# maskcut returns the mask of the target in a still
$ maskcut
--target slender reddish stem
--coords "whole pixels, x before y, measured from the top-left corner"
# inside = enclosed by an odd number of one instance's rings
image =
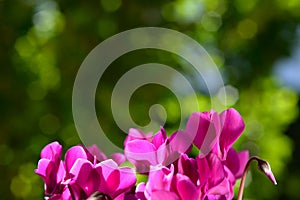
[[[241,180],[239,189],[238,194],[237,200],[242,200],[243,193],[246,179],[247,175],[250,165],[253,160],[259,161],[260,159],[256,156],[252,156],[248,161],[245,167]]]

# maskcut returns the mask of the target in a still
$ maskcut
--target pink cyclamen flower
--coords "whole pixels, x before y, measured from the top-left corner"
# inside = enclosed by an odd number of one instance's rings
[[[224,111],[220,114],[212,110],[209,112],[196,112],[191,115],[187,123],[186,132],[190,135],[194,136],[194,144],[201,150],[201,154],[205,155],[212,151],[218,155],[222,160],[226,159],[228,151],[239,136],[240,136],[244,129],[244,123],[242,118],[238,112],[235,109],[231,108]]]
[[[161,126],[161,130],[152,137],[149,137],[149,133],[144,137],[140,136],[142,132],[135,129],[130,129],[129,134],[124,143],[125,147],[124,151],[126,157],[129,161],[135,165],[138,172],[143,173],[148,172],[151,166],[164,165],[168,165],[175,161],[180,155],[186,151],[189,151],[192,141],[188,143],[185,138],[185,131],[178,131],[174,133],[169,137],[167,135],[165,130]],[[139,135],[136,139],[137,132]]]
[[[63,164],[62,160],[61,162],[62,146],[57,142],[52,142],[44,147],[41,152],[40,156],[41,158],[38,163],[38,167],[35,171],[35,173],[39,175],[44,181],[45,185],[45,194],[50,195],[57,193],[59,193],[62,189],[60,185],[64,178],[65,174],[65,170]]]

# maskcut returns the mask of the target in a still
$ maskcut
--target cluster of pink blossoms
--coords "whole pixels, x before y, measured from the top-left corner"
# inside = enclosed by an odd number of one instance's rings
[[[152,137],[151,133],[145,134],[136,129],[130,129],[124,144],[124,155],[119,153],[113,154],[109,159],[95,146],[87,148],[83,146],[74,146],[66,152],[64,161],[61,160],[62,148],[58,142],[49,143],[41,152],[41,159],[35,172],[44,179],[46,199],[63,199],[70,200],[93,199],[109,199],[144,200],[148,199],[155,200],[163,199],[174,200],[207,200],[232,199],[234,195],[233,188],[237,179],[241,178],[247,162],[249,158],[248,151],[237,152],[231,147],[244,129],[244,123],[239,113],[231,108],[219,114],[214,111],[193,113],[188,120],[185,130],[180,130],[168,136],[163,128]],[[148,175],[147,182],[136,183],[136,172]],[[193,143],[199,150],[199,154],[195,157],[188,157]],[[128,167],[119,167],[126,159],[135,166],[135,170]]]

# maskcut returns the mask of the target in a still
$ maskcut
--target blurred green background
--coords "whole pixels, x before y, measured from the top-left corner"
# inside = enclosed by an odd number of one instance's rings
[[[244,199],[300,199],[300,146],[300,120],[299,116],[300,70],[300,0],[267,0],[263,1],[253,0],[208,0],[142,1],[102,0],[98,1],[58,0],[0,0],[0,112],[0,169],[1,173],[0,184],[0,199],[43,199],[43,185],[41,179],[33,173],[38,161],[40,150],[48,143],[57,139],[65,149],[81,142],[77,134],[72,117],[72,89],[76,74],[83,60],[93,48],[108,37],[125,30],[146,26],[157,26],[177,30],[188,35],[205,47],[219,68],[232,95],[228,97],[228,106],[236,108],[242,115],[246,123],[245,132],[235,145],[238,150],[249,149],[252,155],[258,155],[270,162],[279,184],[275,187],[253,167],[248,177]],[[110,98],[113,87],[117,80],[129,69],[140,64],[151,62],[163,63],[181,70],[188,76],[193,77],[193,73],[185,70],[179,58],[167,52],[151,50],[143,50],[124,55],[113,63],[101,79],[101,94],[97,92],[96,105],[100,123],[106,132],[110,132],[118,138],[114,143],[121,145],[125,135],[114,122],[110,108]],[[132,117],[138,123],[142,125],[149,123],[148,108],[156,102],[165,106],[168,117],[165,127],[169,133],[177,127],[181,116],[175,96],[165,88],[155,85],[147,85],[138,89],[132,98],[130,106]],[[195,77],[190,79],[195,82],[201,111],[210,110],[210,98]],[[187,95],[185,107],[188,111],[189,99]]]

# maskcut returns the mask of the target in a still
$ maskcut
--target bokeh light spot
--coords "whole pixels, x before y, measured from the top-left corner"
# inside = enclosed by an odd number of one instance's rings
[[[221,17],[218,13],[214,12],[209,12],[205,14],[204,14],[201,20],[201,23],[205,30],[206,29],[208,31],[213,32],[217,31],[220,27],[222,25],[222,21]]]
[[[243,0],[235,0],[235,6],[237,10],[241,13],[246,13],[251,11],[255,8],[257,1],[258,0],[247,0],[247,2],[246,2]]]
[[[108,12],[112,12],[117,10],[121,7],[122,3],[122,1],[120,0],[101,0],[101,4],[104,9]]]
[[[237,30],[240,36],[245,39],[250,39],[254,37],[256,35],[258,27],[257,26],[256,22],[250,19],[246,19],[239,22]]]
[[[15,197],[17,197],[25,199],[29,194],[32,190],[32,186],[29,181],[25,178],[21,176],[17,175],[18,176],[13,177],[11,181],[10,187],[11,191]]]
[[[227,86],[220,88],[217,94],[217,96],[218,98],[221,103],[222,104],[226,106],[231,106],[235,104],[238,100],[239,98],[239,94],[238,90],[234,87],[230,85],[227,85]]]

